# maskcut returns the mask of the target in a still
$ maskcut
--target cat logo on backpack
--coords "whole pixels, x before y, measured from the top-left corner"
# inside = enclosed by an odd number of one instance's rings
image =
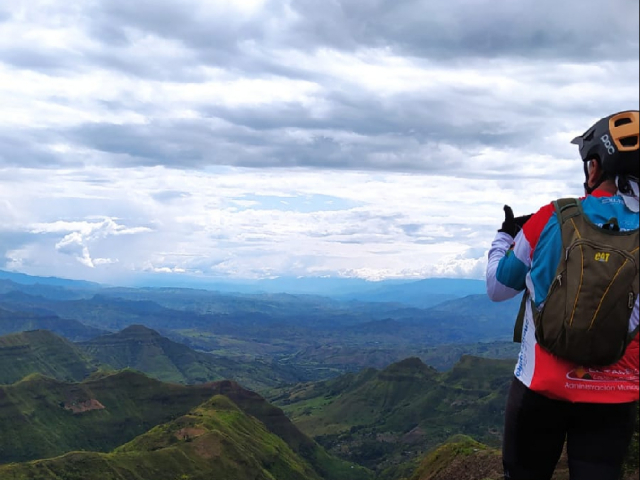
[[[597,252],[594,257],[596,261],[603,262],[608,262],[610,254],[605,252]]]

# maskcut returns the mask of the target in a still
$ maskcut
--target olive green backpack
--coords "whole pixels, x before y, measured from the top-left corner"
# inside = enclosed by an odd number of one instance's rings
[[[564,198],[554,202],[557,216],[561,229],[563,252],[547,297],[541,309],[536,308],[534,302],[530,301],[534,319],[536,339],[540,346],[556,356],[584,366],[605,366],[613,364],[623,356],[626,347],[638,331],[638,327],[629,333],[629,319],[639,292],[639,230],[619,231],[616,218],[611,218],[603,228],[593,224],[583,213],[580,200],[572,198]],[[525,291],[514,330],[514,341],[520,342],[525,309],[528,297]]]

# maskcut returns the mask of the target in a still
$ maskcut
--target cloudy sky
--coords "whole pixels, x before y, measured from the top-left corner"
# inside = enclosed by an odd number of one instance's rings
[[[503,218],[502,204],[509,203],[517,214],[531,213],[557,196],[582,194],[582,164],[570,140],[598,119],[616,111],[639,107],[638,0],[86,0],[14,0],[0,3],[0,269],[120,283],[158,272],[214,277],[335,276],[367,278],[483,277],[487,249]]]

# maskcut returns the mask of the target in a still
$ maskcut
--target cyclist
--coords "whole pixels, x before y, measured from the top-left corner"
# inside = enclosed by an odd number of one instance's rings
[[[503,450],[504,479],[513,480],[545,480],[551,478],[566,441],[571,480],[618,480],[621,474],[622,464],[633,432],[639,391],[639,343],[637,333],[618,362],[606,367],[588,367],[576,364],[553,355],[539,345],[536,336],[531,303],[527,302],[520,351],[506,405]],[[585,180],[584,184],[585,194],[580,200],[584,214],[594,225],[603,226],[613,218],[617,219],[617,228],[626,231],[639,229],[638,180],[640,176],[639,135],[640,118],[637,110],[617,113],[601,119],[571,142],[578,145],[584,168]],[[504,301],[524,291],[536,306],[541,306],[549,293],[563,249],[560,228],[552,201],[534,214],[514,218],[511,208],[505,205],[505,219],[490,248],[486,276],[488,296],[494,301]],[[630,305],[629,333],[638,327],[638,295]]]

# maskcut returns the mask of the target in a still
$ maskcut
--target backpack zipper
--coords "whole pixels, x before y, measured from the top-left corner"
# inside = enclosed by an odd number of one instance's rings
[[[587,239],[580,238],[572,243],[565,250],[565,262],[567,261],[571,250],[576,247],[582,245],[587,245],[593,248],[601,248],[603,245]],[[624,258],[630,261],[636,266],[636,261],[633,255],[626,251],[621,249],[608,247],[607,251],[621,255]]]

